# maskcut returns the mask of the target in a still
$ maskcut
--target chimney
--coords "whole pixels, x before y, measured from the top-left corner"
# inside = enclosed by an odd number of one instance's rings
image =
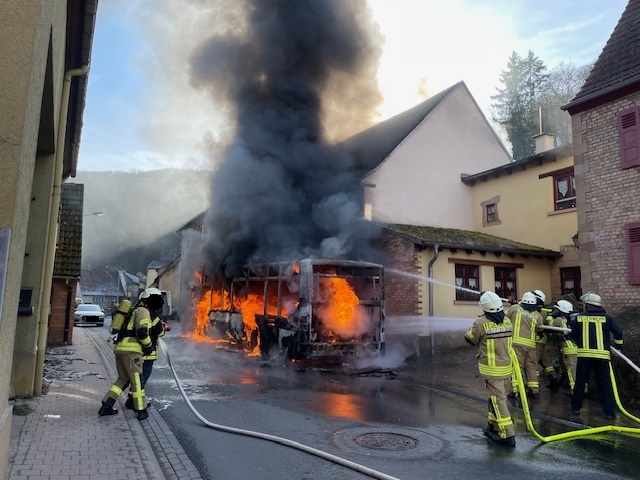
[[[545,129],[546,119],[544,114],[543,107],[539,107],[539,126],[540,130],[538,134],[533,136],[535,143],[535,154],[539,154],[539,153],[553,149],[555,146],[555,135],[548,133],[544,133]]]
[[[545,151],[553,149],[555,146],[555,135],[548,133],[541,133],[534,136],[533,138],[535,142],[535,155]]]

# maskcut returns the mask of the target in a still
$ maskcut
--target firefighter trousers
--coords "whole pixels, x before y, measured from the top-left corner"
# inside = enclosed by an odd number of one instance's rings
[[[615,415],[614,409],[615,405],[612,385],[610,375],[610,362],[606,360],[581,357],[578,357],[576,371],[576,380],[571,401],[571,406],[573,411],[579,411],[583,403],[585,385],[588,383],[592,368],[595,374],[600,402],[605,415],[611,416]]]
[[[511,376],[501,377],[491,377],[485,376],[485,385],[488,396],[488,422],[502,439],[515,436],[515,430],[508,406],[507,400],[507,396],[511,386]]]
[[[522,373],[523,378],[526,378],[526,384],[528,389],[534,394],[539,393],[538,366],[538,358],[536,346],[529,347],[519,344],[513,344],[513,348],[516,354]],[[512,377],[512,386],[513,392],[517,392],[517,385],[515,372]]]
[[[115,353],[118,378],[111,386],[102,401],[104,403],[110,398],[116,400],[127,386],[129,385],[131,397],[132,397],[134,409],[136,411],[144,410],[146,407],[145,391],[142,385],[141,377],[143,364],[142,353],[126,352],[128,353]]]

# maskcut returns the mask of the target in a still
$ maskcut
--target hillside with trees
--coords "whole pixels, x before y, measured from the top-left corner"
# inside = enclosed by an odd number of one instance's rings
[[[195,216],[208,208],[210,184],[210,172],[204,171],[174,169],[128,172],[121,171],[81,172],[67,182],[84,184],[84,203],[82,269],[101,269],[108,265],[125,269],[133,273],[146,271],[146,266],[153,260],[175,258],[180,252],[180,240],[175,231]],[[105,213],[101,216],[89,215],[100,211]]]

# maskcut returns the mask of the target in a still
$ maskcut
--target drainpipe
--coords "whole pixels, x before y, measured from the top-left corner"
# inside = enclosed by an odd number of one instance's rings
[[[52,281],[56,247],[56,242],[58,227],[58,220],[61,194],[64,152],[71,82],[72,77],[86,75],[90,67],[86,65],[80,68],[67,71],[64,77],[56,143],[54,172],[46,248],[45,265],[43,276],[43,283],[38,326],[36,360],[34,379],[34,395],[41,395],[43,378],[44,358],[46,348],[52,288]]]
[[[69,345],[70,322],[70,318],[72,314],[72,299],[73,289],[70,283],[68,278],[66,279],[67,293],[67,299],[65,311],[65,318],[64,327],[63,342],[65,345]]]
[[[428,265],[428,278],[433,280],[433,266],[437,259],[439,254],[439,244],[434,244],[434,255]],[[434,317],[433,286],[433,282],[430,281],[428,285],[429,301],[428,311],[429,317]],[[435,343],[434,332],[432,331],[430,335],[431,353],[432,356],[435,356]]]

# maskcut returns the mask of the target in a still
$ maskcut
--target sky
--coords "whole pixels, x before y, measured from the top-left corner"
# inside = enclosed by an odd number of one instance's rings
[[[143,171],[167,168],[212,169],[210,145],[224,135],[229,122],[209,95],[193,86],[189,77],[188,59],[200,41],[212,32],[225,31],[225,14],[215,10],[221,0],[101,0],[98,8],[78,165],[78,171]],[[384,39],[377,79],[383,99],[376,122],[394,115],[463,80],[486,116],[490,117],[489,107],[511,52],[525,56],[530,49],[551,69],[563,61],[579,66],[595,62],[627,4],[625,0],[367,0]]]

